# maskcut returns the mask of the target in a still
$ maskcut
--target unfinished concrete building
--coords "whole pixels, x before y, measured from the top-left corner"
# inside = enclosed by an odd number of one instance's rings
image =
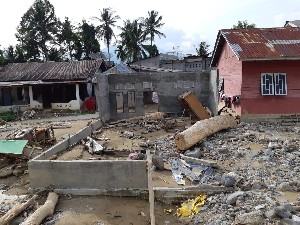
[[[118,196],[139,195],[148,189],[147,170],[147,160],[86,160],[82,159],[76,160],[55,160],[53,157],[67,150],[89,136],[104,125],[103,122],[110,120],[117,120],[144,115],[147,110],[147,105],[156,104],[158,111],[166,112],[170,115],[181,115],[184,108],[178,99],[178,95],[187,90],[193,91],[203,104],[208,107],[215,115],[217,108],[217,83],[218,77],[216,72],[188,73],[168,73],[146,74],[121,74],[123,75],[112,74],[106,75],[102,74],[98,74],[98,90],[97,97],[100,119],[79,131],[74,135],[70,136],[35,158],[29,161],[28,165],[30,181],[30,188],[35,189],[45,188],[50,185],[54,187],[56,191],[61,193],[84,194],[106,194],[110,195],[117,194]],[[153,100],[153,92],[157,92],[158,98],[157,105]]]

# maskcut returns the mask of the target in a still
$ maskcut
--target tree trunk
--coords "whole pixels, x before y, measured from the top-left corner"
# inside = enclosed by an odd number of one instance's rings
[[[27,202],[20,204],[19,204],[15,206],[11,209],[4,215],[0,218],[0,225],[4,225],[9,223],[10,222],[23,211],[33,204],[37,198],[39,196],[35,195],[34,196],[27,201]]]
[[[51,191],[48,195],[47,199],[43,206],[42,206],[39,208],[32,214],[28,217],[22,225],[38,225],[48,216],[52,215],[54,212],[54,210],[58,200],[58,196],[56,193],[52,192]]]
[[[230,128],[234,128],[237,124],[234,117],[233,117],[229,115],[220,115],[222,116],[217,116],[207,119],[196,122],[196,123],[187,129],[180,133],[175,136],[175,141],[176,145],[179,150],[186,150],[200,141],[213,134],[221,130]]]

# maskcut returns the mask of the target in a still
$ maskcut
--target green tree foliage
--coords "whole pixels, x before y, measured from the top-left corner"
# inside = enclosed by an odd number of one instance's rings
[[[103,38],[108,50],[108,57],[110,61],[110,53],[109,48],[111,43],[112,37],[115,37],[116,39],[113,29],[116,25],[117,20],[121,18],[117,15],[113,15],[116,13],[110,8],[103,8],[101,12],[100,10],[100,17],[92,17],[100,22],[100,25],[96,27],[97,31],[98,34],[100,38]]]
[[[245,21],[238,21],[237,25],[233,25],[233,29],[243,29],[252,28],[256,28],[256,24],[252,23],[253,24],[249,24],[247,20],[243,20]]]
[[[75,47],[75,42],[77,39],[76,34],[74,30],[75,29],[74,27],[69,20],[69,19],[70,18],[66,17],[64,22],[61,23],[61,29],[59,33],[58,34],[58,40],[61,46],[62,50],[62,51],[66,51],[68,55],[67,57],[69,60],[73,60],[74,51]],[[54,53],[53,51],[52,53]]]
[[[196,48],[196,52],[198,56],[207,57],[210,55],[209,48],[210,44],[209,46],[206,42],[202,42],[200,43],[198,48]]]
[[[0,51],[0,66],[3,66],[9,63],[21,63],[26,62],[26,60],[24,54],[24,50],[19,46],[13,47],[15,46],[10,45],[7,49],[1,50]]]
[[[153,11],[148,11],[148,16],[144,21],[145,30],[144,32],[145,36],[149,36],[150,38],[150,45],[152,46],[154,39],[154,38],[156,34],[159,38],[163,37],[166,37],[165,34],[164,34],[157,29],[161,29],[164,24],[163,22],[162,24],[162,16],[159,16],[157,11],[151,10]]]
[[[1,48],[0,51],[0,67],[3,67],[5,64],[5,58],[3,54],[4,54],[4,52]]]
[[[144,34],[143,25],[138,19],[132,21],[128,20],[124,21],[124,25],[121,29],[121,33],[120,35],[121,39],[120,43],[117,47],[117,57],[123,61],[130,62],[138,61],[139,60],[145,58],[147,58],[148,55],[147,46],[144,42],[147,40],[145,35]]]
[[[84,57],[84,59],[90,59],[89,55],[91,54],[89,53],[95,53],[100,51],[100,45],[96,38],[96,33],[97,33],[95,28],[93,25],[89,24],[85,21],[83,21],[81,26],[80,27],[80,37],[82,44],[82,49]]]
[[[49,60],[49,49],[48,45],[54,42],[55,38],[58,28],[58,22],[53,5],[47,0],[36,0],[33,4],[23,16],[21,20],[20,24],[17,29],[18,32],[16,36],[21,46],[23,46],[27,56],[31,59],[35,60],[42,55],[45,60]]]

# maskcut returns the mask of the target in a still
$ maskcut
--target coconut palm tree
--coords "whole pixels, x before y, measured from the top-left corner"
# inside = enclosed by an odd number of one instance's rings
[[[121,32],[120,37],[121,39],[116,51],[117,53],[117,57],[123,61],[132,62],[137,61],[143,58],[146,58],[149,53],[147,49],[148,46],[144,43],[147,39],[145,35],[144,36],[143,24],[137,19],[132,21],[128,20],[124,21],[124,25],[125,26],[121,27]]]
[[[155,35],[156,35],[160,38],[162,37],[166,37],[165,34],[164,34],[157,29],[159,29],[165,24],[163,23],[162,22],[162,16],[159,16],[157,11],[151,10],[153,11],[148,11],[148,17],[144,19],[145,33],[146,36],[150,36],[150,43],[151,47],[154,40]]]
[[[108,50],[108,55],[110,61],[110,56],[109,47],[111,43],[112,37],[116,37],[115,36],[113,29],[116,25],[117,20],[121,18],[117,15],[115,15],[116,12],[110,8],[103,8],[101,12],[100,10],[100,17],[93,17],[93,18],[98,20],[101,24],[98,26],[97,27],[97,31],[100,38],[104,38],[104,41],[106,45]]]

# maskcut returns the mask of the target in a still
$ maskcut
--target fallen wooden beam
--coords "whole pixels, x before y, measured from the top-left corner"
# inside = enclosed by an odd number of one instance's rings
[[[182,154],[180,154],[180,157],[187,162],[199,163],[200,164],[207,166],[209,166],[214,168],[218,168],[218,165],[216,161],[212,160],[198,159],[199,158],[189,157]]]
[[[51,191],[48,195],[47,199],[43,206],[40,207],[23,222],[22,225],[38,225],[48,216],[52,215],[54,212],[54,210],[58,200],[58,196],[56,193],[52,192]]]
[[[211,118],[199,121],[187,129],[180,133],[175,136],[175,141],[176,145],[179,150],[186,150],[211,135],[221,130],[230,128],[234,128],[237,124],[234,117],[229,115],[219,115],[221,116],[216,116]]]
[[[0,218],[0,225],[4,225],[9,223],[10,222],[17,216],[26,209],[34,203],[38,196],[36,195],[34,195],[34,196],[24,203],[19,204],[10,209],[9,211]]]

